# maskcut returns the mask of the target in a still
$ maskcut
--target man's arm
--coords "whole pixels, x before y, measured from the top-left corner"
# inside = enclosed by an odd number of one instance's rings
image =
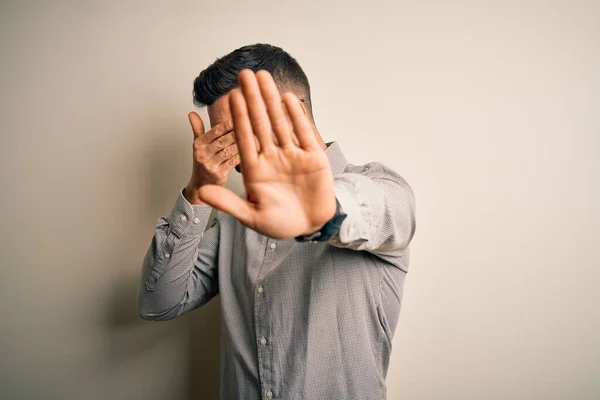
[[[405,180],[398,174],[381,163],[374,162],[361,166],[349,166],[344,173],[334,177],[335,194],[343,211],[347,216],[344,220],[338,234],[328,241],[333,246],[368,251],[383,258],[394,257],[405,250],[408,246],[415,232],[415,202],[413,192]]]
[[[214,226],[206,231],[212,208],[201,201],[198,194],[201,187],[208,184],[224,186],[230,171],[239,163],[240,159],[232,130],[233,126],[231,121],[226,121],[205,132],[203,122],[197,113],[191,112],[188,117],[194,134],[192,176],[184,192],[180,193],[177,201],[169,217],[160,219],[157,225],[152,243],[144,260],[141,285],[138,294],[138,303],[139,313],[144,319],[155,320],[171,319],[204,304],[218,293],[218,257],[220,228],[217,219]]]
[[[141,317],[148,320],[166,320],[174,318],[206,303],[218,293],[218,251],[219,227],[218,222],[205,232],[211,213],[211,207],[204,205],[191,205],[181,193],[170,215],[158,221],[153,240],[144,260],[141,283],[138,294],[138,309]]]

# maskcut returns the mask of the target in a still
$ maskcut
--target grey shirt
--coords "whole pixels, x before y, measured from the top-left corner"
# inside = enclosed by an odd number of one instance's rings
[[[325,150],[334,176],[335,194],[347,216],[338,235],[326,243],[298,243],[294,239],[274,240],[247,228],[231,216],[218,212],[212,226],[207,229],[211,213],[211,207],[192,205],[180,193],[170,216],[159,219],[152,242],[144,261],[138,302],[140,315],[148,320],[168,320],[201,306],[219,293],[221,301],[221,398],[227,400],[266,399],[359,400],[387,398],[385,381],[394,334],[400,311],[403,284],[409,261],[408,246],[415,229],[413,192],[404,179],[383,164],[375,162],[360,166],[349,165],[335,141]]]

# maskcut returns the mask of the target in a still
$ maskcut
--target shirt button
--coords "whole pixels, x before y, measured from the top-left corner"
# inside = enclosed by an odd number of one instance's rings
[[[271,399],[273,397],[273,393],[269,390],[270,391],[267,391],[265,395],[266,395],[267,398]]]
[[[276,249],[277,246],[276,243],[275,244],[274,242],[270,244],[270,248],[273,250]]]
[[[187,217],[184,215],[182,215],[181,214],[180,219],[182,222],[186,222],[187,221]]]
[[[171,255],[169,254],[171,253],[164,253],[164,257],[167,259],[169,259]]]
[[[265,346],[267,342],[266,338],[262,337],[260,339],[260,344],[264,346],[264,344]]]
[[[196,217],[197,218],[194,218],[193,222],[195,223],[193,224],[198,224],[200,221],[200,219]]]
[[[263,287],[264,286],[259,286],[257,289],[258,294],[262,294],[264,290]]]

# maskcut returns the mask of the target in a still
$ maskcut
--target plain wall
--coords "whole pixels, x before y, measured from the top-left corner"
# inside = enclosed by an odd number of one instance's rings
[[[143,322],[137,317],[135,301],[141,263],[158,217],[167,214],[190,173],[191,135],[186,116],[192,107],[192,80],[217,57],[245,44],[265,42],[282,46],[298,59],[311,80],[316,121],[325,140],[338,140],[353,164],[379,159],[403,175],[415,189],[417,203],[417,232],[388,377],[389,399],[600,399],[600,259],[598,248],[600,221],[600,3],[596,1],[247,1],[1,1],[0,18],[0,173],[2,234],[0,240],[0,399],[217,399],[218,387],[218,301],[168,324]]]

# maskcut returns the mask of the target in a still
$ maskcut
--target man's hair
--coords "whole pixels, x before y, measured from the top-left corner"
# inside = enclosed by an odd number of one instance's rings
[[[238,86],[238,73],[244,69],[249,69],[255,72],[265,70],[271,73],[280,92],[291,92],[301,98],[306,107],[312,119],[312,107],[309,82],[304,72],[296,60],[289,54],[281,48],[266,44],[255,44],[242,47],[217,60],[200,73],[194,81],[194,102],[199,106],[209,106],[232,89]]]

